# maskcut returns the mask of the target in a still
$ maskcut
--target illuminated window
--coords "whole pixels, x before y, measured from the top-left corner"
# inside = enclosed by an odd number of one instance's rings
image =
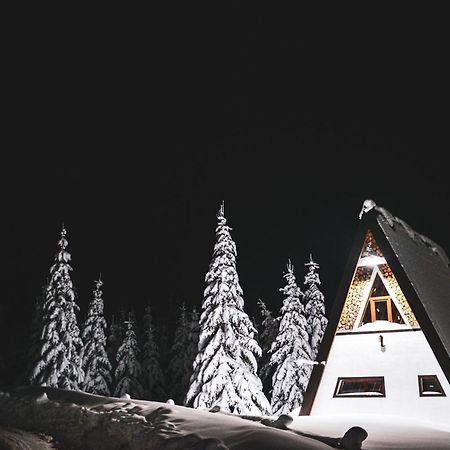
[[[392,300],[386,288],[379,275],[377,274],[373,284],[363,317],[360,325],[379,320],[383,320],[404,325],[404,321],[395,304]]]
[[[419,391],[421,397],[436,396],[446,396],[446,395],[436,375],[418,375],[419,385]]]
[[[350,378],[338,378],[335,390],[334,397],[385,397],[385,390],[384,377],[352,377]]]

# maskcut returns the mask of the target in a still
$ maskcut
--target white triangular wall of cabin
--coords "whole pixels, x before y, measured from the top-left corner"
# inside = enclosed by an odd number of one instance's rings
[[[311,415],[349,414],[360,413],[406,416],[450,424],[450,386],[409,304],[374,239],[372,233],[368,231],[342,311],[337,329],[311,411]]]

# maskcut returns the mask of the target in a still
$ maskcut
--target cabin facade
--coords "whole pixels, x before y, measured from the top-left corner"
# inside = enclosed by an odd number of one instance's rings
[[[405,223],[371,201],[366,201],[360,216],[361,221],[317,359],[326,363],[314,367],[300,413],[302,415],[370,414],[397,415],[450,424],[450,271],[448,259],[442,249],[429,239],[415,232]]]

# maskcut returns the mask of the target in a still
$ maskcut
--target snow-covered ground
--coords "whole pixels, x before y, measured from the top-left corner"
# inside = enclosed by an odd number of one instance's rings
[[[433,450],[450,449],[450,423],[447,428],[441,424],[436,424],[415,419],[389,415],[356,414],[325,416],[298,416],[293,414],[294,420],[290,427],[291,429],[314,434],[325,434],[340,436],[351,426],[359,426],[365,429],[369,435],[361,447],[366,450],[395,450],[399,449],[418,450]]]
[[[330,444],[337,444],[338,440],[350,427],[357,426],[364,428],[369,435],[362,445],[363,449],[395,450],[399,449],[450,450],[450,429],[439,428],[430,423],[411,422],[398,417],[358,415],[334,417],[299,417],[293,411],[284,423],[273,422],[275,418],[244,417],[217,412],[212,412],[156,402],[99,396],[78,392],[39,387],[27,387],[0,393],[0,444],[2,449],[17,449],[62,448],[100,450],[128,449],[197,450],[231,449],[238,450],[290,450],[331,449],[319,436],[327,436]],[[317,437],[308,437],[301,434],[309,434]],[[274,428],[279,425],[288,429]]]

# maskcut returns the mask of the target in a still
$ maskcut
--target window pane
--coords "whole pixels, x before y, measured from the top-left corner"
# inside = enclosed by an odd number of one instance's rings
[[[366,308],[361,325],[363,325],[367,323],[372,322],[371,316],[370,303],[369,301],[366,306]]]
[[[402,318],[398,310],[393,301],[391,301],[392,313],[392,322],[400,324],[404,324],[404,320]]]
[[[419,376],[419,387],[421,396],[445,396],[444,391],[436,375],[430,375],[428,376]]]
[[[389,294],[384,284],[380,278],[378,274],[377,274],[373,284],[373,286],[369,296],[371,297],[375,297],[388,296]]]
[[[388,320],[388,314],[387,301],[376,301],[375,304],[375,320]]]
[[[335,396],[385,396],[384,379],[383,377],[356,377],[352,378],[339,378],[338,381],[335,392]]]

